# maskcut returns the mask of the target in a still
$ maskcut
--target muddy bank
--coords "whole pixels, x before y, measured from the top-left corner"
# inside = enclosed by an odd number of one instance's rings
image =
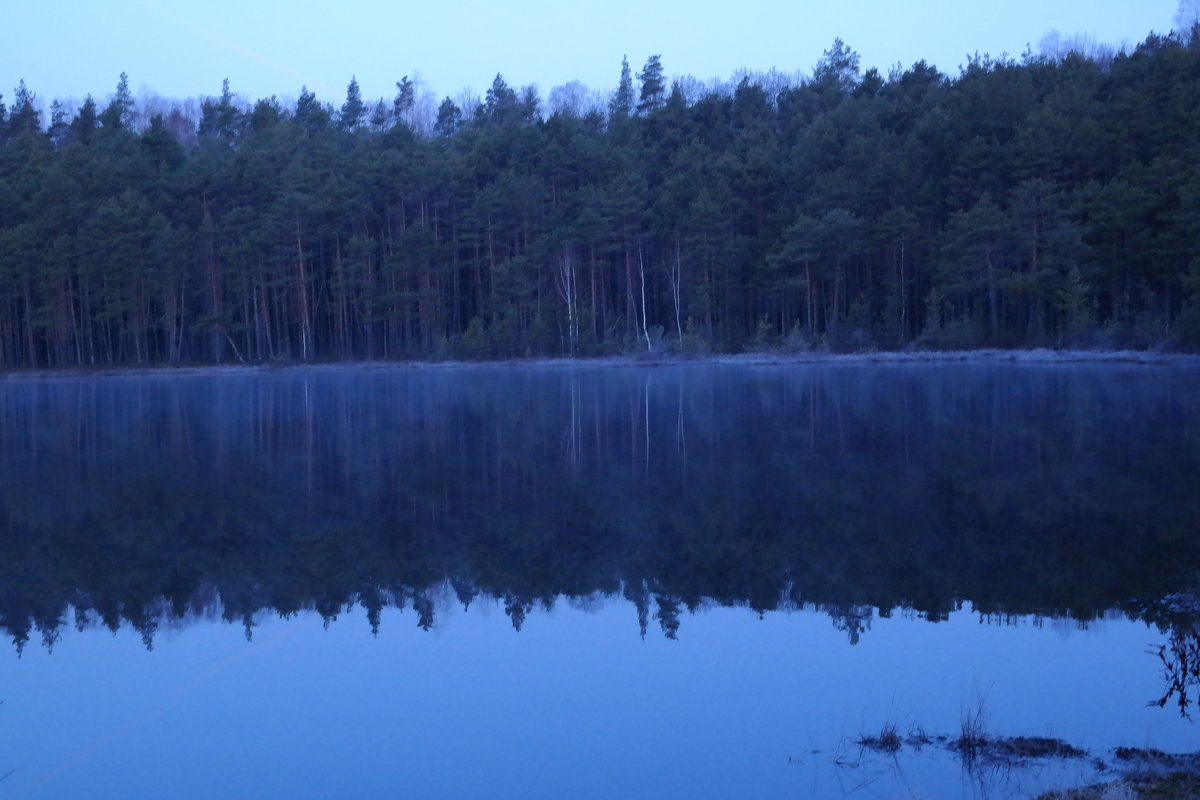
[[[1117,778],[1078,788],[1051,791],[1040,795],[1036,800],[1194,800],[1200,797],[1200,752],[1188,754],[1168,754],[1157,750],[1121,747],[1114,751],[1112,762],[1107,766]]]

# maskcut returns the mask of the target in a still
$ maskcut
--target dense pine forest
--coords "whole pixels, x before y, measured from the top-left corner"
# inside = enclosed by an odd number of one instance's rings
[[[748,77],[726,91],[697,92],[667,78],[658,55],[636,71],[625,62],[605,108],[545,111],[536,90],[511,88],[498,74],[481,103],[464,107],[444,99],[429,126],[413,125],[414,83],[404,78],[388,102],[366,102],[354,80],[336,106],[304,90],[293,105],[270,98],[242,104],[228,88],[204,102],[197,118],[140,114],[124,74],[109,101],[86,100],[70,115],[56,102],[44,117],[37,96],[22,82],[0,112],[0,368],[361,359],[536,357],[780,349],[845,351],[910,347],[1021,346],[1196,349],[1200,337],[1200,36],[1152,35],[1127,53],[972,57],[955,77],[921,63],[881,75],[838,39],[806,78],[777,88]]]

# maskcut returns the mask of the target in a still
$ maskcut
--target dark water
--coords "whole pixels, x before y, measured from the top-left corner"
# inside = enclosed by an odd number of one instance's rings
[[[1196,750],[1200,736],[1179,710],[1163,673],[1191,645],[1194,623],[1187,613],[1200,565],[1200,371],[1173,366],[895,365],[350,369],[0,382],[0,625],[14,645],[0,667],[0,736],[0,797],[423,796],[953,797],[1019,795],[1087,769],[1056,764],[981,778],[935,743],[896,762],[861,752],[853,741],[886,725],[955,736],[965,713],[983,704],[996,733],[1063,736],[1101,756],[1117,744]]]

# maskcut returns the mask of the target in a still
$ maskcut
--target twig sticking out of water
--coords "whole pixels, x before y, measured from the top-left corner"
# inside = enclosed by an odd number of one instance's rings
[[[976,699],[973,707],[968,707],[964,709],[961,721],[959,737],[952,742],[951,747],[959,751],[967,762],[972,762],[989,743],[987,714],[984,701],[981,697]]]
[[[862,747],[890,754],[897,752],[901,747],[903,742],[894,723],[889,722],[884,724],[877,735],[860,737],[856,742]]]

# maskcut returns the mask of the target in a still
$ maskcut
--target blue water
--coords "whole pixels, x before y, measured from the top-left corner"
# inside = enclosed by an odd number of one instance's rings
[[[358,608],[326,626],[317,614],[260,619],[249,642],[239,625],[201,619],[162,634],[150,652],[135,632],[69,631],[52,651],[35,649],[0,663],[5,764],[13,771],[0,788],[13,797],[336,797],[340,796],[491,797],[831,797],[868,780],[872,796],[971,797],[977,783],[939,743],[889,759],[862,752],[855,741],[892,723],[902,732],[957,735],[964,712],[984,703],[989,730],[1001,735],[1055,735],[1102,756],[1120,744],[1177,750],[1196,746],[1196,728],[1178,715],[1144,705],[1161,688],[1147,647],[1163,637],[1141,623],[1105,619],[1082,629],[1070,624],[989,624],[967,609],[938,624],[907,618],[876,619],[855,647],[820,612],[798,611],[758,616],[746,609],[712,608],[689,616],[678,640],[637,635],[633,605],[620,600],[534,612],[517,634],[498,604],[484,600],[464,611],[448,601],[434,630],[420,630],[411,612],[388,611],[376,636]],[[1003,776],[1021,789],[1046,787],[1045,764],[1032,773]],[[1087,772],[1087,762],[1069,762],[1064,779]]]
[[[348,370],[0,382],[0,624],[14,644],[0,664],[0,798],[640,797],[1019,797],[1095,779],[1094,758],[1110,762],[1117,745],[1195,751],[1199,731],[1173,707],[1147,707],[1165,692],[1158,647],[1196,624],[1170,604],[1200,560],[1196,538],[1200,377],[1190,371],[1149,367],[856,367]],[[945,743],[977,710],[994,736],[1053,736],[1088,750],[1093,758],[968,769]],[[856,744],[888,726],[931,739],[889,757]]]

